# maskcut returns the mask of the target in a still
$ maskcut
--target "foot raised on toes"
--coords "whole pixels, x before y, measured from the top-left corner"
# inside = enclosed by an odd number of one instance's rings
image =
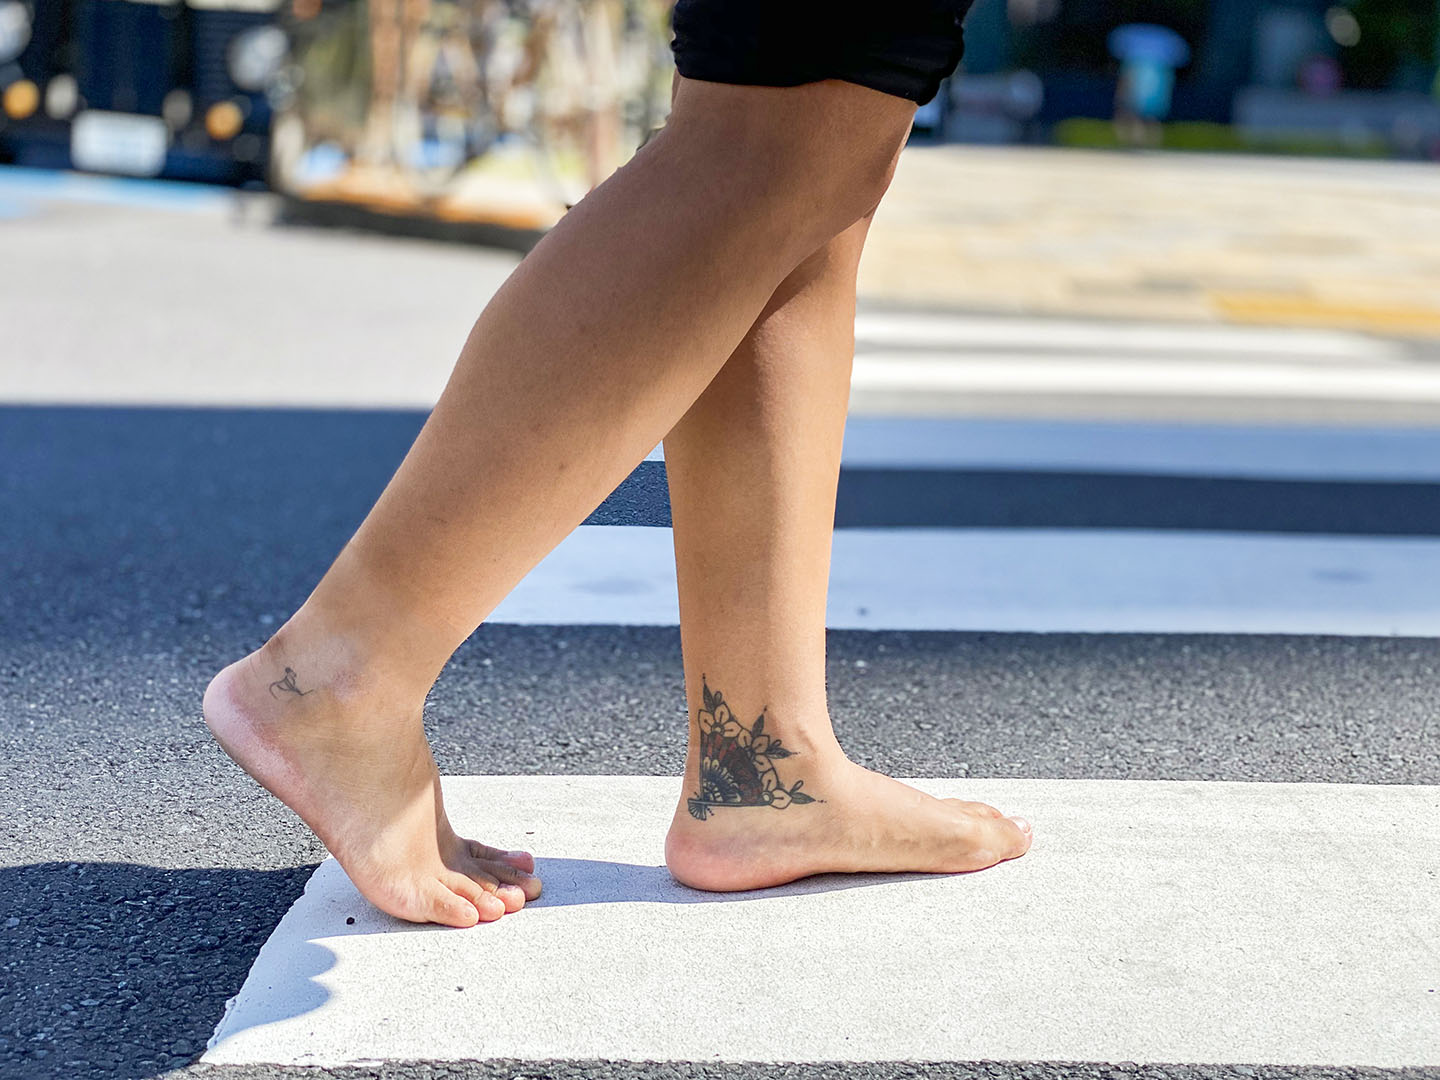
[[[216,674],[204,694],[204,719],[222,748],[251,776],[299,815],[341,864],[359,891],[378,908],[401,919],[463,927],[497,919],[539,896],[541,888],[529,853],[498,850],[456,835],[445,815],[438,772],[420,721],[423,705],[399,709],[376,694],[356,690],[354,681],[336,678],[320,648],[309,659],[272,641]]]

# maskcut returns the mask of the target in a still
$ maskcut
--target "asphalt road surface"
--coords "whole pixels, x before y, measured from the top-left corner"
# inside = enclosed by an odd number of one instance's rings
[[[318,390],[299,408],[225,404],[226,397],[146,406],[123,392],[83,393],[13,394],[0,411],[0,836],[0,1074],[28,1078],[315,1075],[274,1067],[195,1064],[262,945],[326,853],[296,818],[239,772],[210,741],[200,718],[201,691],[217,668],[257,646],[304,598],[383,487],[425,417],[412,401],[393,408],[326,407]],[[1033,632],[897,628],[830,631],[828,677],[835,728],[853,757],[874,768],[908,776],[1309,781],[1337,784],[1440,785],[1435,635],[1357,636],[1332,629],[1315,633]],[[970,529],[1355,538],[1429,553],[1440,530],[1440,482],[1428,463],[1399,455],[1367,473],[1300,463],[1256,471],[1148,461],[979,465],[846,464],[837,526],[843,529]],[[428,699],[425,718],[443,774],[677,775],[683,761],[685,720],[677,628],[556,622],[484,625],[458,651]],[[29,229],[30,272],[7,271],[5,378],[13,387],[38,385],[27,368],[63,344],[103,360],[111,340],[141,388],[174,383],[146,358],[163,306],[139,306],[62,326],[50,322],[72,239],[85,225],[130,236],[131,271],[155,255],[136,222],[153,214],[163,251],[175,258],[183,229],[218,230],[220,219],[166,204],[156,207],[36,199],[34,212],[0,228]],[[409,1061],[323,1070],[344,1077],[797,1077],[1434,1077],[1440,1069],[1038,1062],[801,1064]],[[497,281],[514,259],[344,236],[276,234],[247,236],[247,251],[314,246],[356,286],[376,287],[386,257]],[[594,514],[591,525],[665,528],[663,463],[649,461]],[[224,321],[178,312],[200,341],[227,343],[216,364],[241,364],[254,323],[304,325],[298,307],[265,321],[237,293]],[[1368,449],[1434,437],[1419,429],[1369,432]],[[1354,430],[1319,433],[1354,459]],[[430,338],[437,352],[464,326],[454,318]]]

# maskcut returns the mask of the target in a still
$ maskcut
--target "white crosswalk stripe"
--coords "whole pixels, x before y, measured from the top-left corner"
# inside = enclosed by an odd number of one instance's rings
[[[333,862],[323,865],[266,946],[206,1053],[207,1062],[331,1066],[387,1059],[561,1058],[647,1061],[1085,1060],[1406,1066],[1440,1063],[1434,912],[1440,896],[1440,790],[1420,787],[1149,781],[1019,780],[913,781],[932,793],[1024,807],[1049,829],[1024,857],[978,874],[909,878],[902,875],[823,876],[764,893],[703,894],[674,885],[661,864],[660,827],[674,807],[676,780],[656,777],[454,777],[445,786],[456,819],[534,844],[552,893],[520,916],[463,931],[404,929],[367,906]],[[502,1008],[491,997],[497,982],[505,986]]]
[[[1430,420],[1440,417],[1440,371],[1407,346],[1354,333],[1270,328],[1194,327],[1170,324],[1111,325],[1081,321],[862,311],[856,318],[856,358],[852,382],[852,408],[860,413],[893,414],[1057,413],[1066,409],[1097,415],[1220,419],[1231,416],[1301,419],[1310,414],[1350,422],[1405,416]]]

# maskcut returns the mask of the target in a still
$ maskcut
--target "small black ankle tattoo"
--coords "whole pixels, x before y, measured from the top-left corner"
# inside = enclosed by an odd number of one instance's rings
[[[721,694],[711,692],[702,674],[703,709],[696,713],[700,731],[700,791],[688,800],[688,812],[698,820],[705,820],[716,807],[769,806],[780,810],[792,804],[812,803],[818,801],[801,790],[804,780],[796,780],[790,788],[781,786],[773,761],[794,756],[792,751],[764,732],[764,710],[749,729],[735,720]]]
[[[298,696],[304,696],[314,690],[301,691],[295,683],[296,674],[293,669],[287,666],[283,669],[285,673],[283,678],[269,684],[269,691],[272,697],[276,696],[275,692],[277,688],[283,691],[294,693]]]

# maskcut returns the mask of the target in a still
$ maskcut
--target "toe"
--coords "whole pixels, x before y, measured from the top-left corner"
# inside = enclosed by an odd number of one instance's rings
[[[503,902],[505,913],[512,913],[523,908],[526,898],[524,891],[517,886],[509,884],[501,884],[494,895]]]
[[[495,911],[494,917],[520,910],[526,901],[525,891],[513,884],[503,882],[487,870],[491,868],[501,869],[500,864],[490,863],[483,865],[472,861],[460,872],[451,871],[455,889],[470,898],[480,912],[482,920],[486,920],[488,912]]]
[[[1029,823],[1023,818],[1002,816],[987,822],[994,831],[994,846],[998,853],[1000,860],[1014,858],[1024,854],[1029,849],[1032,837]]]
[[[472,840],[467,842],[469,853],[475,860],[500,862],[529,874],[534,872],[534,860],[532,855],[525,851],[508,851],[491,847]]]
[[[970,813],[993,818],[1003,817],[1001,811],[991,805],[980,802],[962,800],[953,798],[944,800]]]
[[[431,884],[426,895],[428,906],[426,921],[457,927],[472,927],[483,918],[483,910],[468,897],[459,893],[438,879],[431,879]]]
[[[476,912],[478,921],[493,921],[511,909],[506,902],[495,894],[498,884],[491,879],[487,881],[454,871],[448,871],[442,877],[442,884],[454,894],[464,899]]]
[[[500,852],[498,860],[528,874],[534,872],[535,864],[533,856],[528,852],[522,851],[504,851]]]
[[[488,893],[500,896],[507,911],[518,910],[526,901],[537,899],[541,891],[540,880],[533,875],[521,870],[506,862],[462,856],[448,864],[451,870],[472,880]]]
[[[533,901],[541,895],[542,887],[540,879],[533,874],[523,871],[505,863],[492,861],[484,864],[484,870],[491,874],[504,886],[513,887],[519,891],[524,900]]]
[[[969,816],[970,827],[963,830],[963,840],[964,852],[960,859],[966,869],[982,869],[1024,854],[1030,845],[1030,834],[1022,829],[1010,818]]]

